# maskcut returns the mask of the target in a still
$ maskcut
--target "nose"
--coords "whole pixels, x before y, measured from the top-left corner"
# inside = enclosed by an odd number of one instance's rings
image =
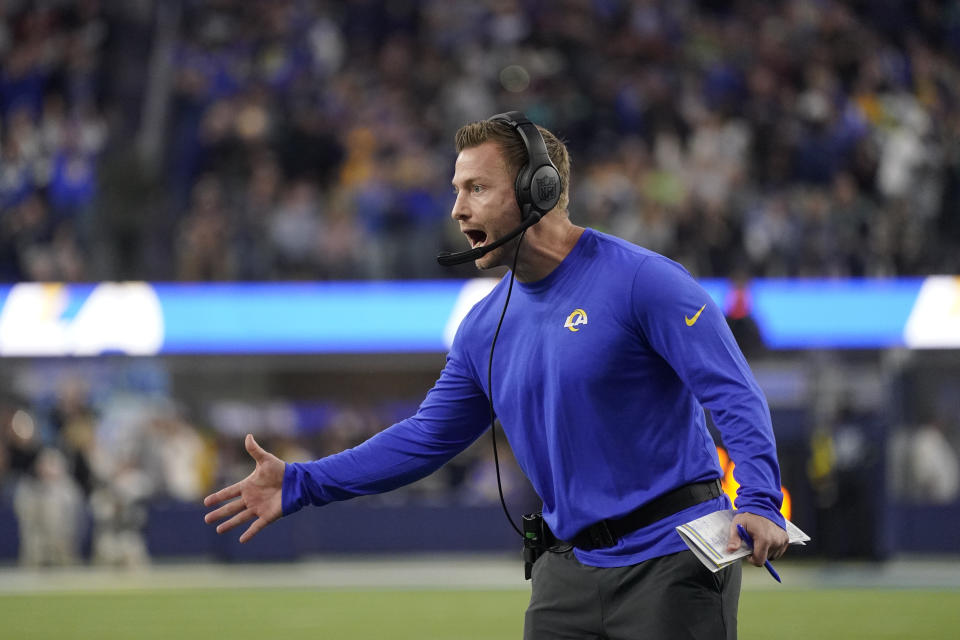
[[[455,220],[459,221],[464,220],[470,216],[466,206],[465,192],[462,190],[457,193],[456,198],[451,211],[451,217]]]

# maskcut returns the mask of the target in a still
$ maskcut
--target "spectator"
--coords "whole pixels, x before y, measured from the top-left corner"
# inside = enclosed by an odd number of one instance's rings
[[[206,463],[206,450],[203,440],[190,423],[186,421],[179,410],[171,404],[167,406],[162,406],[149,421],[146,437],[148,454],[155,459],[150,466],[158,467],[159,475],[157,494],[181,501],[191,501],[201,498],[205,488],[203,480],[203,470]]]
[[[730,6],[722,12],[700,4],[610,2],[548,10],[535,3],[415,3],[400,9],[380,0],[355,4],[246,2],[188,3],[170,51],[173,79],[132,77],[124,68],[148,68],[151,38],[129,37],[158,27],[137,21],[136,12],[108,4],[66,2],[4,13],[5,46],[0,82],[0,227],[31,196],[40,198],[50,220],[47,237],[10,244],[10,230],[0,234],[0,275],[7,279],[275,279],[463,277],[463,269],[444,273],[433,267],[425,247],[445,244],[447,195],[448,140],[454,124],[517,107],[564,135],[580,168],[572,191],[584,194],[579,221],[635,239],[691,265],[699,276],[725,277],[746,263],[751,276],[896,276],[953,272],[958,264],[953,206],[957,189],[954,116],[960,97],[960,63],[947,5],[815,3]],[[169,105],[160,175],[111,168],[132,162],[126,132],[164,123],[139,121],[148,99]],[[220,216],[195,216],[194,188],[213,179],[222,191]],[[103,190],[132,182],[148,184],[130,199]],[[303,183],[312,189],[307,215],[290,210],[293,191],[303,207]],[[143,251],[115,245],[150,238]],[[227,248],[221,260],[211,252],[216,242]],[[910,25],[901,35],[889,25]]]
[[[916,425],[912,432],[901,432],[894,437],[891,443],[891,482],[895,496],[913,503],[932,504],[949,504],[955,502],[960,494],[960,459],[947,437],[947,422],[943,416],[937,415]]]
[[[219,178],[214,175],[208,175],[194,186],[191,198],[191,207],[181,223],[180,237],[177,249],[178,279],[192,281],[220,281],[233,279],[236,274],[236,260],[233,250],[232,228],[225,209],[224,198]]]
[[[83,495],[79,487],[70,475],[63,454],[57,449],[48,448],[41,451],[36,459],[34,473],[21,479],[16,488],[14,498],[14,508],[18,521],[20,536],[20,563],[28,567],[74,565],[79,558],[84,508]]]

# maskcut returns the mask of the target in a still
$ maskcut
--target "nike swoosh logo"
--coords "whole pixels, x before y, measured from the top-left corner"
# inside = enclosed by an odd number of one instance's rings
[[[706,305],[705,303],[697,312],[691,319],[685,315],[684,318],[687,326],[693,326],[697,321],[700,316]]]

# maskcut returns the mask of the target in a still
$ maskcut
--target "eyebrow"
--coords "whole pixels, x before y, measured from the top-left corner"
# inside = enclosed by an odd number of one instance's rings
[[[480,182],[485,182],[485,176],[472,176],[467,178],[462,182],[463,186],[468,186],[475,183]],[[457,188],[457,183],[455,179],[451,179],[451,185],[455,188]]]

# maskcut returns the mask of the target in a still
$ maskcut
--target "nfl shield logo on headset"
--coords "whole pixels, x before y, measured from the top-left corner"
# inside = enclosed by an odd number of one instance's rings
[[[548,177],[537,178],[536,180],[538,191],[538,199],[542,201],[552,199],[555,194],[557,183],[553,177],[547,176]]]

